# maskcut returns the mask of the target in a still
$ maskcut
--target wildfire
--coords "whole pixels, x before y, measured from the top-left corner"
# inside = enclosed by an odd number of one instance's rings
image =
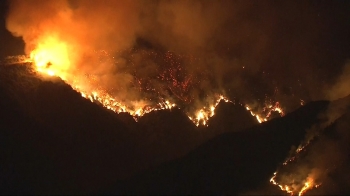
[[[304,193],[309,189],[311,188],[313,184],[313,180],[312,179],[309,181],[305,182],[304,186],[303,186],[298,195],[300,196]]]
[[[82,97],[88,99],[92,102],[99,102],[105,107],[117,113],[126,112],[133,116],[136,121],[143,115],[152,111],[167,109],[171,109],[177,106],[176,104],[165,98],[158,97],[158,103],[150,102],[145,100],[130,102],[122,102],[119,100],[106,90],[102,88],[99,84],[92,84],[93,79],[87,78],[84,73],[74,70],[73,64],[77,62],[71,60],[73,59],[71,49],[67,43],[60,41],[57,36],[45,36],[38,40],[37,46],[30,54],[29,61],[33,63],[35,70],[45,75],[59,77],[67,83],[72,86],[73,89],[80,93]],[[215,109],[220,102],[220,101],[229,102],[233,102],[223,95],[217,95],[212,99],[212,103],[198,109],[194,112],[188,112],[187,114],[190,120],[197,126],[202,125],[207,127],[209,118],[215,115]],[[258,114],[251,109],[247,104],[246,109],[250,111],[251,115],[256,117],[257,121],[260,123],[267,121],[270,116],[272,111],[276,111],[282,116],[285,114],[277,101],[275,105],[267,105],[264,109],[264,114]],[[189,79],[182,83],[175,81],[176,87],[183,85],[186,91],[188,88]],[[171,77],[175,73],[173,69],[170,73]]]
[[[268,105],[263,108],[263,113],[266,113],[265,117],[262,117],[262,115],[260,115],[252,111],[252,109],[247,105],[245,106],[246,110],[248,110],[251,114],[251,115],[256,117],[257,121],[260,123],[268,121],[269,117],[271,116],[272,112],[277,112],[281,115],[279,116],[283,116],[285,115],[283,110],[280,105],[279,102],[276,102],[275,105],[268,104]]]
[[[276,179],[277,173],[278,172],[274,172],[274,174],[272,178],[270,180],[271,183],[278,186],[281,190],[286,192],[292,195],[296,194],[297,192],[298,196],[302,196],[306,191],[311,189],[313,188],[317,188],[322,184],[315,184],[314,180],[312,178],[308,177],[303,184],[303,186],[302,187],[297,185],[293,183],[294,184],[287,186],[289,185],[282,185],[277,183],[275,177]]]
[[[251,114],[251,115],[256,117],[257,121],[260,123],[267,121],[267,118],[263,118],[257,114],[253,112],[249,106],[247,104],[246,106],[246,110],[248,110]]]
[[[50,36],[42,40],[38,45],[37,48],[30,53],[30,58],[35,64],[37,71],[48,74],[50,76],[56,75],[65,80],[67,71],[70,67],[70,63],[67,44],[63,42],[58,41],[58,39],[52,36]]]
[[[110,94],[103,90],[96,90],[90,91],[80,87],[85,85],[81,85],[81,81],[75,77],[73,77],[68,74],[70,68],[69,51],[67,46],[64,42],[60,42],[56,37],[50,36],[42,39],[43,41],[38,44],[37,48],[30,53],[30,59],[33,63],[36,71],[51,76],[57,76],[72,86],[72,88],[81,93],[82,97],[89,99],[92,102],[98,101],[106,108],[118,113],[123,112],[128,112],[133,116],[136,121],[138,117],[143,115],[152,111],[164,109],[170,109],[176,106],[176,105],[168,100],[162,101],[152,107],[147,106],[147,102],[135,103],[130,106],[123,104],[118,101]]]
[[[275,179],[277,174],[277,171],[276,173],[275,171],[273,176],[270,180],[271,183],[280,187],[281,190],[291,194],[292,196],[293,194],[293,192],[289,186],[285,185],[281,185],[277,183]]]
[[[283,164],[284,165],[286,165],[290,162],[294,161],[299,153],[305,149],[310,143],[310,141],[309,141],[304,145],[299,145],[299,146],[296,150],[294,155],[287,159]]]
[[[176,104],[169,102],[171,101],[165,100],[152,107],[146,105],[146,103],[136,103],[131,107],[129,107],[117,101],[109,94],[103,91],[94,91],[90,93],[86,92],[84,92],[78,88],[76,87],[72,87],[76,90],[81,93],[82,97],[89,99],[92,102],[98,101],[100,103],[105,107],[117,113],[124,112],[126,112],[133,116],[137,122],[138,118],[150,112],[159,110],[170,109],[176,107]]]
[[[197,126],[202,125],[207,126],[207,121],[208,123],[209,118],[215,115],[215,109],[217,106],[222,100],[227,103],[228,102],[233,102],[229,100],[229,99],[222,95],[220,95],[215,101],[215,103],[211,105],[207,108],[208,107],[203,107],[203,108],[196,112],[196,116],[195,117],[191,117],[191,114],[188,114],[189,119],[193,121],[196,125]]]
[[[322,184],[316,184],[313,178],[309,176],[305,180],[300,182],[300,181],[293,179],[292,175],[288,176],[288,182],[290,183],[285,184],[281,182],[281,183],[276,182],[277,172],[275,172],[270,180],[271,183],[279,187],[281,190],[286,192],[292,195],[298,193],[299,196],[303,195],[306,191],[311,189],[313,188],[317,188]],[[310,143],[310,141],[308,141],[305,145],[301,145],[295,150],[295,154],[286,160],[283,164],[285,166],[289,163],[295,160],[296,160],[297,155],[307,147]]]

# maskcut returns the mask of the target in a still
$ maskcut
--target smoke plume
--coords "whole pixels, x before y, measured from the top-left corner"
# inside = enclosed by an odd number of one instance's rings
[[[10,4],[10,8],[7,19],[7,28],[13,35],[22,37],[25,43],[25,53],[29,55],[34,50],[54,43],[57,50],[64,50],[64,58],[56,59],[56,64],[66,64],[58,68],[71,80],[87,80],[88,85],[83,88],[93,85],[107,91],[120,100],[136,102],[151,102],[160,97],[170,99],[178,104],[200,104],[216,93],[225,93],[230,99],[237,98],[254,105],[278,100],[283,106],[292,109],[300,105],[300,99],[307,101],[322,97],[319,85],[320,76],[328,70],[320,70],[317,66],[316,44],[322,39],[320,32],[324,31],[317,22],[317,14],[310,2],[264,2],[195,0],[191,1],[154,0],[144,1],[130,0],[118,1],[54,0],[50,1],[38,0],[12,0]]]
[[[337,78],[335,83],[326,90],[327,94],[329,99],[333,100],[344,97],[350,94],[350,86],[349,88],[350,80],[350,62],[347,62],[343,68],[343,70],[339,77]]]

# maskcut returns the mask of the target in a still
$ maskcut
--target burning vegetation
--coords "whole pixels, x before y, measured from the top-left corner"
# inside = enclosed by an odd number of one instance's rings
[[[233,102],[244,106],[261,122],[283,114],[286,108],[294,109],[300,105],[298,95],[294,96],[294,92],[298,91],[301,82],[299,79],[297,86],[288,84],[284,85],[278,78],[285,78],[280,71],[276,78],[272,75],[274,71],[264,61],[270,54],[261,54],[274,43],[267,40],[274,27],[258,25],[259,21],[249,17],[242,17],[243,23],[233,21],[243,10],[249,13],[255,13],[255,6],[241,6],[239,2],[227,2],[223,3],[198,1],[189,2],[183,1],[175,2],[159,1],[142,2],[130,0],[124,1],[94,1],[88,2],[79,0],[33,1],[11,1],[6,21],[7,29],[15,36],[22,37],[25,43],[25,53],[33,63],[36,70],[46,75],[60,77],[85,97],[93,101],[101,102],[105,107],[116,112],[127,112],[136,118],[151,111],[176,107],[181,108],[196,125],[206,125],[216,106],[220,100]],[[255,39],[242,38],[242,33],[249,31]],[[248,30],[261,28],[266,34]],[[276,19],[263,9],[262,11],[272,20]]]
[[[102,104],[106,108],[118,113],[122,112],[126,112],[133,116],[136,121],[140,117],[149,112],[164,109],[170,109],[177,106],[183,107],[189,118],[197,126],[202,125],[206,126],[208,121],[215,113],[215,109],[220,101],[233,102],[223,95],[217,93],[212,96],[205,97],[206,101],[198,109],[187,109],[194,107],[190,104],[196,102],[190,91],[199,81],[194,80],[192,75],[186,73],[185,68],[180,62],[186,57],[167,52],[162,56],[158,53],[152,52],[148,55],[152,57],[155,61],[161,61],[163,67],[158,68],[160,73],[156,75],[157,85],[162,85],[160,88],[151,82],[154,78],[141,78],[135,68],[132,82],[134,87],[145,96],[141,100],[129,101],[118,100],[118,96],[113,96],[113,90],[106,88],[98,82],[102,79],[97,75],[93,75],[84,73],[72,74],[69,69],[71,67],[66,44],[60,43],[51,37],[42,44],[38,44],[38,48],[34,50],[30,53],[30,58],[22,61],[32,62],[34,69],[38,72],[48,76],[57,76],[69,84],[84,97],[94,102],[96,101]],[[277,101],[274,105],[270,104],[266,104],[261,113],[257,114],[246,104],[246,109],[256,118],[259,123],[266,121],[270,118],[272,112],[277,112],[282,116],[285,114]],[[114,57],[104,51],[97,54],[102,61],[108,61],[111,63],[118,63],[113,61]],[[128,55],[134,55],[130,51]],[[175,100],[178,104],[174,103]],[[135,63],[131,61],[131,64]]]

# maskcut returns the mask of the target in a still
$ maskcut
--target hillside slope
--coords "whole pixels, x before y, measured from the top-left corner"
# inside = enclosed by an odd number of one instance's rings
[[[125,179],[140,171],[183,156],[203,142],[223,132],[233,132],[242,130],[258,123],[242,106],[238,106],[227,103],[219,103],[230,111],[219,111],[218,116],[225,116],[229,118],[216,119],[209,128],[197,128],[180,109],[158,111],[147,114],[136,123],[129,114],[117,114],[104,108],[97,103],[91,103],[68,85],[58,78],[52,77],[43,77],[32,71],[29,64],[0,65],[0,116],[1,156],[2,160],[1,164],[2,174],[0,178],[1,182],[1,189],[3,193],[61,193],[84,194],[98,191],[114,184],[119,180]],[[215,130],[215,123],[227,128],[219,131]],[[228,117],[239,116],[234,122]],[[242,121],[238,127],[233,124],[238,121]]]
[[[118,193],[145,194],[237,194],[242,192],[257,189],[263,182],[268,182],[278,165],[282,163],[287,156],[292,146],[298,146],[303,139],[308,128],[315,124],[320,122],[318,115],[320,112],[325,111],[329,102],[327,101],[320,101],[310,103],[294,112],[282,118],[275,119],[262,124],[240,132],[226,133],[216,137],[205,143],[184,157],[164,164],[160,167],[154,168],[138,175],[131,179],[125,184],[115,190]]]
[[[281,194],[277,186],[270,185],[268,181],[273,173],[287,157],[292,146],[298,146],[304,139],[309,130],[330,121],[322,127],[319,135],[311,146],[310,152],[314,152],[312,146],[323,146],[320,142],[348,126],[349,97],[334,102],[324,101],[312,102],[285,116],[260,124],[242,106],[221,102],[216,110],[216,114],[209,122],[209,127],[196,127],[181,110],[177,109],[152,112],[142,117],[137,124],[129,114],[116,114],[104,108],[97,103],[91,103],[58,78],[44,78],[34,73],[28,65],[2,65],[0,69],[0,144],[1,169],[0,186],[1,194],[94,194],[98,193],[123,194],[235,194],[256,192],[260,194]],[[309,193],[338,193],[329,188],[328,177],[323,185]],[[341,159],[333,173],[342,170],[347,171],[344,165],[349,160]],[[347,137],[341,137],[344,139],[341,144],[346,146]],[[341,175],[335,179],[348,179]],[[345,149],[342,156],[350,152]],[[342,125],[342,129],[334,128]],[[313,167],[321,167],[315,163]]]

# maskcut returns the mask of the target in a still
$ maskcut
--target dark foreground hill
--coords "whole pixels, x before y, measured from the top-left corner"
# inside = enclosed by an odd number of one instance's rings
[[[308,128],[325,120],[319,116],[328,109],[329,101],[312,102],[285,117],[272,120],[258,125],[255,120],[243,107],[225,103],[220,104],[208,128],[198,128],[179,110],[153,112],[144,116],[136,124],[128,114],[116,114],[83,98],[69,86],[57,78],[40,79],[27,65],[0,66],[0,159],[0,189],[2,194],[60,194],[133,193],[184,194],[188,193],[199,194],[209,193],[224,194],[240,193],[258,189],[265,185],[278,166],[286,157],[292,145],[297,146],[303,139]],[[271,191],[278,191],[277,187],[272,187]]]
[[[202,143],[220,133],[213,128],[199,129],[193,124],[183,112],[177,109],[153,112],[145,115],[136,123],[129,114],[117,114],[87,100],[58,78],[51,77],[43,78],[32,71],[29,65],[23,64],[16,65],[0,65],[0,128],[1,158],[0,193],[90,193],[111,186],[117,181],[131,176],[136,172],[182,156]],[[239,126],[233,126],[234,121],[227,119],[218,119],[211,124],[219,123],[231,128],[221,131],[238,131],[258,123],[242,106],[237,106],[227,103],[220,103],[231,109],[228,113],[224,111],[220,112],[225,116],[240,116],[243,120]]]
[[[288,154],[292,145],[297,146],[304,137],[306,129],[318,122],[317,114],[326,109],[328,101],[320,101],[318,102],[313,102],[283,118],[276,119],[240,132],[229,133],[225,133],[212,139],[182,158],[177,160],[166,163],[156,168],[147,171],[131,179],[116,190],[124,190],[118,193],[147,194],[235,194],[258,188],[261,183],[268,181],[280,163],[282,163]]]
[[[349,110],[350,96],[330,103],[326,101],[312,102],[282,118],[276,119],[240,132],[225,133],[210,140],[180,159],[165,163],[158,167],[145,171],[123,183],[116,185],[116,190],[108,193],[131,194],[227,194],[250,194],[266,195],[287,194],[268,182],[276,170],[286,158],[292,146],[297,147],[304,139],[307,134],[315,133],[311,141],[295,162],[291,163],[295,173],[304,170],[306,177],[312,175],[323,185],[317,189],[313,189],[307,193],[312,195],[335,194],[349,194],[350,175],[350,136],[349,129],[350,115]]]

